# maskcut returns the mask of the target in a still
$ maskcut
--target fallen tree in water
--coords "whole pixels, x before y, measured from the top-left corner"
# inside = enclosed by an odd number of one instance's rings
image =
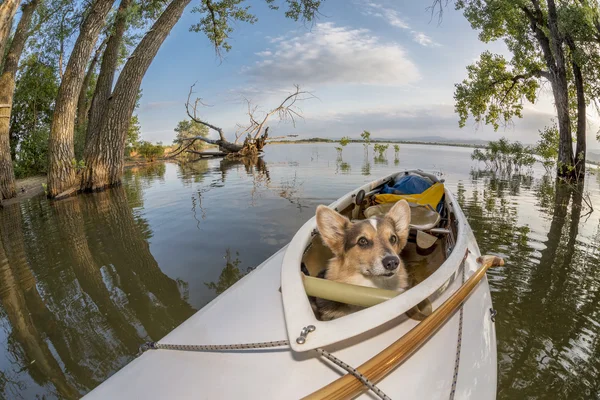
[[[297,119],[302,119],[301,111],[296,103],[316,97],[309,92],[300,90],[299,86],[295,84],[295,90],[284,99],[279,105],[268,112],[262,112],[262,118],[257,115],[261,114],[257,106],[253,106],[250,100],[246,99],[248,109],[249,125],[238,125],[239,130],[235,134],[235,140],[232,142],[226,139],[223,129],[212,124],[200,118],[198,111],[198,106],[205,106],[201,98],[196,98],[193,104],[191,100],[195,83],[190,89],[186,103],[186,112],[192,120],[213,130],[219,135],[219,139],[211,139],[201,136],[181,139],[179,142],[180,146],[169,155],[174,157],[183,152],[193,152],[188,149],[198,140],[218,146],[223,155],[234,157],[242,157],[255,156],[262,152],[268,140],[279,139],[284,137],[269,138],[269,128],[266,124],[272,115],[278,115],[280,121],[290,121],[295,126]],[[243,143],[239,141],[244,137]]]

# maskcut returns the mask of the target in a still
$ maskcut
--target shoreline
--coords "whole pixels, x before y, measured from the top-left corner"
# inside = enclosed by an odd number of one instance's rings
[[[395,140],[371,140],[371,144],[379,143],[388,144],[429,145],[454,147],[475,148],[485,148],[485,144],[466,144],[456,143],[434,142],[407,141]],[[270,144],[320,144],[327,143],[336,144],[340,142],[332,139],[323,139],[315,140],[307,139],[305,140],[280,140],[267,142]],[[357,143],[364,144],[363,140],[350,140],[349,143]]]

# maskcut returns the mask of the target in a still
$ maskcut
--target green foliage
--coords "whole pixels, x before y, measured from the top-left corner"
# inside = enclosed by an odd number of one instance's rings
[[[204,137],[208,136],[209,132],[208,128],[206,126],[192,120],[183,120],[178,122],[177,127],[174,129],[177,134],[174,143],[181,145],[187,145],[191,142],[182,140],[199,136]],[[193,144],[188,147],[189,150],[200,151],[204,148],[204,142],[200,140],[196,140]],[[181,159],[194,159],[198,157],[190,153],[182,152],[177,156]]]
[[[39,54],[35,53],[30,55],[22,61],[20,71],[17,77],[11,117],[10,136],[11,153],[14,163],[15,176],[21,178],[33,175],[47,173],[47,149],[50,126],[54,109],[54,103],[58,90],[59,83],[56,69],[45,59]]]
[[[342,137],[339,142],[339,143],[341,147],[336,147],[338,154],[339,155],[341,156],[343,149],[346,146],[350,143],[350,138],[346,136],[347,137]]]
[[[399,145],[396,144],[392,147],[394,147],[395,156],[397,157],[400,149]]]
[[[471,155],[471,159],[480,162],[484,162],[487,168],[495,170],[499,169],[511,172],[513,170],[518,171],[523,167],[528,167],[534,164],[536,160],[534,156],[534,151],[530,147],[522,145],[519,141],[511,143],[505,137],[497,141],[490,141],[484,152],[480,149],[475,149]]]
[[[14,172],[17,179],[37,175],[47,173],[47,154],[49,135],[49,127],[43,127],[32,131],[21,139],[16,155],[13,159]]]
[[[200,136],[204,137],[208,136],[209,132],[208,127],[197,122],[192,120],[183,120],[178,122],[177,127],[173,130],[177,133],[176,136],[175,143],[182,143],[183,139],[186,139]],[[204,142],[198,140],[189,148],[194,150],[199,151],[203,148]]]
[[[546,127],[542,130],[540,130],[540,140],[538,141],[534,151],[542,159],[542,163],[547,172],[555,165],[558,156],[559,140],[559,133],[556,125]]]
[[[289,9],[285,12],[285,16],[296,21],[300,19],[309,22],[315,19],[322,2],[323,1],[317,0],[286,0]],[[274,10],[278,10],[279,6],[275,4],[275,0],[265,0],[269,7]]]
[[[139,142],[141,138],[141,127],[138,115],[134,114],[131,118],[127,134],[125,152],[126,150],[126,154],[130,154],[133,149],[137,148]]]
[[[194,24],[190,27],[190,31],[197,32],[203,32],[209,39],[218,53],[222,49],[229,51],[231,47],[227,40],[233,31],[232,22],[236,21],[247,22],[251,24],[255,23],[257,19],[254,15],[249,12],[250,6],[240,6],[245,0],[223,0],[219,1],[203,0],[200,4],[192,9],[192,12],[202,14],[203,16],[198,23]]]
[[[377,143],[374,146],[374,151],[379,154],[378,155],[379,158],[383,158],[385,153],[389,147],[389,144],[385,144],[385,145]]]
[[[82,160],[77,161],[76,159],[72,159],[71,162],[73,168],[78,172],[83,171],[81,170],[85,169],[85,162],[86,161]]]
[[[147,141],[143,141],[139,143],[139,144],[137,149],[138,153],[148,161],[153,162],[164,154],[164,146],[161,144],[153,144]]]
[[[201,15],[200,21],[190,27],[190,31],[204,33],[212,43],[218,55],[223,50],[228,51],[232,48],[228,41],[230,34],[234,31],[233,23],[238,22],[246,22],[252,24],[257,21],[257,17],[250,12],[251,6],[244,4],[246,0],[202,0],[200,4],[192,9],[192,13],[197,13]],[[322,1],[309,0],[286,0],[287,8],[285,16],[296,21],[300,19],[307,21],[313,21],[321,5]],[[271,10],[278,10],[279,6],[275,4],[275,0],[265,0]]]
[[[523,101],[525,99],[532,103],[536,100],[537,89],[539,88],[539,80],[533,72],[528,72],[516,65],[511,65],[502,55],[496,55],[486,51],[481,54],[479,61],[474,64],[467,66],[468,76],[462,83],[455,85],[455,109],[459,116],[459,126],[464,127],[469,116],[473,116],[476,123],[484,122],[493,126],[496,131],[501,124],[505,124],[511,121],[513,117],[522,117]]]
[[[600,97],[600,9],[598,1],[562,2],[510,0],[456,0],[456,8],[461,11],[474,29],[479,30],[479,37],[484,43],[502,39],[512,56],[509,60],[500,55],[484,52],[476,63],[467,67],[468,77],[461,83],[456,85],[455,98],[460,127],[464,126],[470,116],[476,121],[493,125],[494,129],[509,122],[515,117],[522,117],[523,102],[535,102],[543,81],[549,82],[553,90],[562,140],[558,144],[566,151],[560,151],[564,156],[563,164],[570,164],[574,161],[569,159],[572,132],[577,126],[578,107],[574,65],[581,69],[583,93],[585,106]]]
[[[368,148],[371,142],[370,137],[371,139],[371,134],[369,131],[365,130],[363,132],[360,136],[364,143],[365,150],[368,150]]]

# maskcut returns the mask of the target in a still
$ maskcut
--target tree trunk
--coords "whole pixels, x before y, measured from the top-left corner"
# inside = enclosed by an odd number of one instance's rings
[[[9,39],[10,33],[12,26],[14,17],[18,9],[21,0],[5,0],[0,6],[0,62],[4,57],[7,43]]]
[[[81,27],[80,33],[76,41],[63,76],[57,97],[50,133],[49,148],[48,189],[48,196],[52,198],[73,187],[77,180],[74,162],[74,122],[78,97],[84,78],[86,67],[95,43],[104,24],[105,20],[114,0],[95,0],[90,7],[90,10]]]
[[[557,112],[559,135],[559,147],[557,167],[557,176],[570,180],[573,175],[572,167],[573,161],[572,136],[568,102],[568,89],[566,80],[566,76],[562,75],[562,79],[559,75],[552,84]]]
[[[32,17],[35,10],[39,3],[39,0],[33,0],[22,6],[22,14],[16,30],[8,53],[5,61],[3,73],[0,77],[0,199],[8,199],[16,196],[15,180],[10,149],[10,135],[9,135],[11,111],[15,87],[15,81],[18,64],[26,42]]]
[[[555,62],[550,72],[554,79],[552,84],[557,112],[559,133],[560,137],[557,170],[557,176],[570,180],[574,177],[573,164],[574,166],[572,143],[572,136],[569,109],[568,86],[566,68],[563,45],[564,42],[563,35],[559,32],[557,10],[554,0],[548,0],[548,28],[550,36],[550,44]]]
[[[582,71],[577,62],[573,61],[572,63],[577,97],[577,140],[575,156],[575,167],[576,179],[581,180],[584,178],[586,157],[586,106]]]
[[[185,8],[192,0],[172,0],[165,10],[142,39],[125,65],[119,77],[112,95],[108,103],[108,108],[101,123],[97,142],[86,155],[85,160],[86,167],[82,174],[81,189],[89,191],[120,184],[124,161],[124,147],[131,117],[134,110],[139,88],[146,72],[162,44],[175,24],[180,18]]]
[[[89,113],[89,117],[86,136],[85,155],[97,146],[97,139],[102,120],[108,108],[109,99],[112,91],[116,69],[118,64],[120,49],[123,41],[123,37],[127,27],[127,12],[133,0],[121,0],[115,21],[113,31],[108,40],[102,59],[100,70]]]
[[[87,100],[87,95],[94,72],[101,53],[106,43],[106,39],[96,50],[87,70],[79,95],[77,106],[76,127],[76,131],[82,131],[86,125],[88,113],[90,106]]]

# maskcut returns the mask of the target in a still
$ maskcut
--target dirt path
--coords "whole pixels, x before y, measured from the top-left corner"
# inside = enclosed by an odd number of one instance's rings
[[[3,205],[8,205],[12,204],[40,195],[44,193],[44,189],[43,184],[46,184],[47,180],[46,176],[35,176],[30,178],[19,179],[16,181],[17,191],[17,195],[16,197],[2,202]]]

